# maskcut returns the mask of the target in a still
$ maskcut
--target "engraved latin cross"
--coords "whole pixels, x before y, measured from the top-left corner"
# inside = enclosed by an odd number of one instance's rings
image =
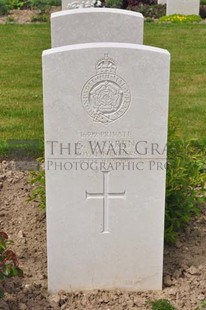
[[[103,199],[103,229],[102,233],[109,233],[109,200],[112,199],[126,199],[126,191],[119,193],[111,193],[109,190],[109,171],[103,171],[103,192],[101,193],[88,193],[86,190],[86,199]]]

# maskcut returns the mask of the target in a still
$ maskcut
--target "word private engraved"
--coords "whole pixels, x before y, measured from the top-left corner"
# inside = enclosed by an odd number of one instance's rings
[[[125,81],[120,77],[116,75],[117,66],[113,59],[108,57],[108,54],[105,54],[103,58],[99,60],[96,64],[96,75],[91,78],[84,86],[82,92],[82,103],[84,108],[94,122],[98,122],[107,125],[123,116],[128,109],[130,104],[131,98],[130,91]]]

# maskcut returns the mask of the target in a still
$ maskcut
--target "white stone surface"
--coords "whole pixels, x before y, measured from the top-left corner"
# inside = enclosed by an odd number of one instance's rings
[[[158,4],[162,4],[162,5],[167,3],[167,0],[158,0]]]
[[[164,167],[166,159],[165,148],[167,140],[167,128],[170,54],[161,49],[139,45],[119,43],[93,43],[60,47],[43,52],[44,117],[46,157],[47,234],[48,246],[48,279],[49,291],[85,289],[123,289],[136,290],[161,289],[162,285],[164,212],[165,196],[165,171]]]
[[[142,14],[125,10],[102,8],[92,8],[90,9],[82,9],[70,10],[53,13],[51,16],[51,33],[52,47],[56,47],[73,44],[78,44],[96,42],[114,42],[143,44],[143,34],[144,20]]]
[[[167,15],[178,14],[189,15],[196,14],[194,15],[199,15],[200,0],[167,0],[166,16]]]
[[[70,0],[62,0],[62,10],[74,9],[83,8],[87,8],[94,7],[94,1],[96,0],[74,0],[76,1]]]

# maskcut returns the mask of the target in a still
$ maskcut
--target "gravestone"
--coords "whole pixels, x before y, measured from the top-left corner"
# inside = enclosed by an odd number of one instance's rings
[[[179,14],[187,15],[191,15],[196,14],[194,15],[199,15],[200,0],[167,0],[167,2],[166,15]]]
[[[92,8],[90,9],[82,9],[70,10],[53,13],[51,16],[51,33],[52,47],[56,47],[73,44],[97,42],[116,42],[143,44],[143,33],[144,19],[142,14],[125,10],[102,8]]]
[[[50,293],[60,290],[101,289],[155,290],[162,288],[163,245],[165,191],[165,178],[169,81],[169,70],[170,56],[166,50],[147,46],[121,43],[92,43],[60,47],[44,51],[43,56],[44,120],[46,153],[45,157],[47,212],[48,272],[48,285]]]
[[[167,3],[167,0],[158,0],[158,4],[161,4],[162,5]]]
[[[62,10],[74,9],[83,8],[90,8],[94,7],[94,5],[95,1],[93,0],[74,0],[76,1],[70,0],[62,0]]]

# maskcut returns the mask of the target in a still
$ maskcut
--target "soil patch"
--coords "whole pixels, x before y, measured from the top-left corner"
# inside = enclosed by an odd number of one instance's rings
[[[0,301],[0,310],[36,310],[59,309],[63,310],[84,309],[102,310],[139,309],[151,309],[147,301],[161,298],[170,300],[177,310],[195,310],[206,297],[206,209],[202,210],[201,216],[193,221],[182,234],[174,247],[165,246],[164,269],[164,289],[160,292],[144,292],[104,291],[74,292],[70,293],[64,292],[60,292],[54,295],[48,295],[47,290],[47,268],[46,245],[46,220],[45,216],[38,208],[36,204],[32,202],[28,202],[28,197],[32,187],[28,183],[28,171],[17,171],[14,163],[9,164],[5,161],[0,164],[0,231],[4,231],[9,234],[9,238],[16,243],[11,247],[18,255],[20,266],[24,272],[24,277],[21,279],[15,278],[4,282],[6,294],[4,300]]]
[[[40,16],[41,11],[39,10],[11,10],[7,16],[0,16],[0,24],[11,23],[23,24],[27,24],[32,22],[33,18]],[[51,13],[56,12],[61,10],[61,7],[50,7],[50,8],[46,13],[48,16],[49,17]]]

